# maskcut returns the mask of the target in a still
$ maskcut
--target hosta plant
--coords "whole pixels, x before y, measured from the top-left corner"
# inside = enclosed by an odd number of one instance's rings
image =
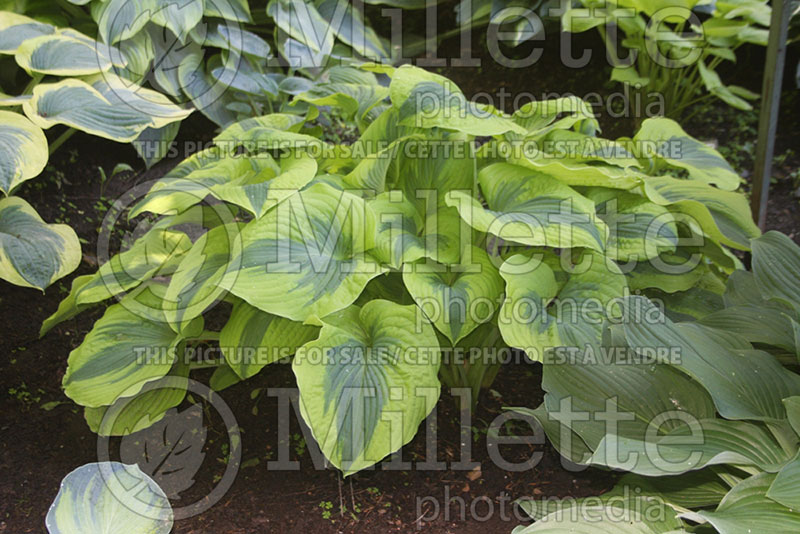
[[[446,78],[409,66],[397,69],[374,67],[392,78],[388,88],[370,82],[331,87],[328,96],[297,95],[312,106],[336,106],[359,118],[360,137],[351,145],[329,143],[307,124],[307,115],[275,113],[234,123],[215,137],[215,145],[188,158],[155,183],[128,211],[130,217],[145,217],[136,238],[94,273],[74,279],[70,294],[43,326],[42,333],[87,308],[116,298],[69,358],[63,384],[67,395],[85,408],[87,422],[97,433],[123,434],[155,420],[182,401],[185,391],[158,386],[165,377],[182,377],[210,363],[190,357],[197,343],[218,342],[224,358],[215,361],[214,388],[249,378],[271,363],[290,357],[300,393],[301,413],[329,461],[347,474],[371,466],[409,441],[440,395],[440,385],[471,387],[476,396],[496,374],[501,349],[522,348],[531,359],[541,361],[547,349],[579,336],[601,339],[603,318],[614,313],[611,303],[630,292],[723,292],[722,278],[738,264],[728,248],[745,249],[757,234],[745,198],[734,191],[740,180],[718,153],[690,137],[668,119],[647,120],[633,138],[613,141],[597,137],[598,125],[586,102],[573,98],[533,103],[511,115],[472,103]],[[219,332],[203,326],[210,313],[225,320]]]
[[[524,500],[520,504],[537,522],[513,531],[518,533],[557,532],[716,532],[723,534],[762,532],[795,532],[800,530],[800,488],[797,483],[800,470],[800,377],[798,373],[798,326],[800,322],[800,248],[782,233],[770,232],[752,241],[753,271],[736,270],[729,278],[723,295],[724,307],[696,321],[672,322],[647,298],[632,295],[621,301],[621,321],[608,324],[602,343],[591,337],[576,337],[543,366],[544,403],[535,410],[517,409],[538,419],[557,449],[572,462],[626,472],[608,494],[576,501]]]
[[[772,9],[765,0],[754,0],[730,2],[677,1],[669,0],[642,3],[625,0],[581,0],[582,7],[567,9],[562,18],[564,31],[583,32],[596,28],[606,43],[613,66],[611,80],[627,84],[633,93],[639,93],[632,100],[644,103],[659,97],[667,116],[677,118],[691,105],[701,99],[715,97],[738,109],[751,110],[749,101],[759,96],[744,88],[724,83],[715,71],[724,61],[736,63],[736,49],[747,43],[766,46]]]

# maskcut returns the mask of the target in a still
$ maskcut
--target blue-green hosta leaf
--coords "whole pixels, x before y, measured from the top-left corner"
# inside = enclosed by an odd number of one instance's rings
[[[791,352],[796,352],[798,348],[796,342],[790,318],[784,310],[774,307],[751,305],[742,305],[726,307],[700,319],[700,323],[709,327],[736,333],[744,337],[752,343],[761,343],[778,347]]]
[[[709,184],[714,184],[724,190],[731,191],[737,189],[741,182],[741,178],[717,151],[688,135],[676,122],[666,118],[651,118],[644,121],[641,127],[634,137],[635,146],[647,147],[644,153],[640,154],[640,158],[653,160],[686,170],[691,178]]]
[[[202,54],[194,53],[189,55],[178,65],[178,80],[183,93],[190,98],[194,107],[216,124],[226,126],[236,119],[235,114],[225,106],[231,102],[230,95],[226,93],[227,87],[218,83],[207,73]]]
[[[662,499],[667,503],[685,508],[701,508],[718,505],[730,488],[712,469],[707,469],[684,474],[679,477],[646,477],[629,473],[622,477],[609,496],[618,495],[618,490],[625,490],[643,494],[656,496]]]
[[[98,27],[98,34],[102,41],[113,45],[120,41],[131,38],[137,34],[147,23],[153,20],[159,0],[143,0],[135,2],[129,2],[125,0],[109,0],[103,3],[97,4],[97,12],[95,16]]]
[[[786,412],[781,399],[800,394],[800,377],[786,369],[770,354],[741,346],[728,334],[692,323],[675,324],[664,316],[650,301],[643,297],[631,296],[623,300],[625,322],[624,329],[628,344],[634,351],[647,350],[653,347],[671,347],[680,353],[680,362],[675,364],[677,368],[702,384],[711,395],[720,414],[729,419],[747,419],[769,421],[786,419]]]
[[[175,333],[167,322],[154,322],[131,310],[126,297],[121,303],[110,306],[77,348],[70,353],[67,370],[63,380],[66,395],[79,405],[90,407],[99,407],[113,404],[118,398],[132,396],[140,392],[147,383],[161,378],[169,372],[177,358],[183,357],[177,349],[184,336]],[[198,320],[184,332],[186,336],[197,335],[202,329],[202,320]]]
[[[211,76],[219,86],[262,98],[266,96],[277,97],[279,90],[277,83],[271,78],[265,75],[245,57],[239,57],[233,53],[224,58],[220,55],[216,56],[209,61],[208,68]]]
[[[778,472],[777,476],[770,486],[766,494],[768,498],[796,512],[800,507],[800,487],[797,483],[800,478],[800,453]]]
[[[205,0],[156,0],[154,4],[154,11],[152,15],[152,21],[160,26],[164,26],[170,30],[178,37],[181,42],[185,41],[190,31],[201,23],[205,6]],[[223,0],[217,0],[219,3]]]
[[[4,124],[0,135],[0,191],[7,195],[18,185],[27,180],[38,176],[45,166],[49,157],[47,140],[41,129],[21,114],[0,110],[0,123]]]
[[[168,499],[159,486],[136,465],[127,465],[117,462],[87,463],[74,470],[63,479],[58,493],[47,514],[45,523],[49,534],[101,534],[114,531],[122,526],[126,532],[146,534],[169,534],[173,524],[173,512]]]
[[[658,502],[654,502],[643,496],[635,496],[626,501],[622,499],[606,502],[581,502],[571,501],[574,507],[566,506],[547,515],[529,526],[515,528],[512,534],[606,534],[612,532],[616,534],[679,534],[687,531],[681,530],[682,524],[675,512]],[[663,513],[657,513],[658,508]]]
[[[18,65],[29,72],[61,76],[77,76],[94,74],[108,70],[113,66],[111,59],[107,53],[107,47],[76,31],[67,29],[53,34],[40,36],[26,41],[20,45],[15,54],[15,59]]]
[[[759,237],[760,231],[753,221],[748,201],[744,195],[729,191],[724,191],[693,180],[682,180],[666,176],[646,178],[644,182],[644,194],[653,202],[690,216],[700,226],[707,237],[722,244],[735,248],[745,250],[749,249],[751,238]]]
[[[233,283],[241,256],[241,223],[231,223],[212,228],[198,239],[181,260],[170,281],[164,300],[163,307],[166,318],[176,331],[181,331],[191,321],[216,304]]]
[[[102,436],[122,436],[129,435],[149,427],[163,419],[167,411],[178,406],[185,398],[188,385],[189,366],[183,362],[177,361],[169,374],[162,378],[148,383],[137,395],[118,399],[115,403],[109,406],[95,407],[85,407],[84,416],[92,432]]]
[[[38,21],[20,14],[8,11],[0,11],[0,54],[14,54],[20,45],[26,41],[40,36],[53,34],[57,31],[55,27],[50,24]]]
[[[783,400],[787,413],[787,417],[794,431],[800,436],[800,396],[793,396]]]
[[[261,218],[249,223],[242,232],[243,249],[241,266],[231,292],[259,309],[297,321],[304,321],[314,316],[322,317],[348,306],[355,300],[369,281],[383,271],[366,252],[374,246],[374,235],[377,224],[374,214],[362,199],[319,182],[305,190],[288,198]]]
[[[715,511],[699,511],[696,515],[706,520],[721,534],[750,534],[758,532],[777,532],[785,533],[800,531],[800,513],[795,509],[789,508],[771,499],[766,495],[776,476],[766,473],[760,473],[738,483],[724,498]]]
[[[228,365],[240,379],[247,379],[256,374],[266,365],[293,355],[299,347],[316,338],[319,332],[319,327],[307,325],[264,312],[242,301],[237,301],[227,322],[220,333],[220,347]]]
[[[172,102],[167,96],[152,89],[145,88],[125,80],[111,72],[101,75],[95,75],[84,79],[110,103],[118,108],[130,108],[150,118],[151,127],[159,128],[173,122],[182,120],[192,113],[193,109],[180,106]]]
[[[56,280],[70,273],[79,265],[81,258],[81,250],[77,235],[69,226],[61,224],[46,224],[29,204],[21,198],[12,196],[0,199],[0,278],[16,285],[35,288],[43,290]]]
[[[343,0],[324,0],[316,5],[322,18],[330,22],[335,34],[341,41],[350,46],[360,55],[369,60],[379,62],[392,56],[380,38],[370,26],[366,24],[362,9],[356,9],[351,2]]]
[[[484,208],[476,198],[459,191],[449,192],[446,202],[448,206],[456,207],[465,222],[478,231],[490,233],[510,242],[533,246],[546,246],[560,248],[585,247],[600,251],[604,250],[606,240],[607,228],[603,222],[596,217],[593,202],[552,177],[516,165],[497,163],[480,170],[478,181],[489,208]]]
[[[229,48],[260,59],[266,59],[271,57],[271,49],[268,43],[256,34],[243,29],[237,26],[228,24],[218,24],[217,29],[220,36],[228,46]]]
[[[282,201],[309,184],[316,174],[318,166],[316,161],[308,153],[297,151],[281,158],[278,170],[268,166],[256,173],[247,173],[240,177],[222,184],[216,184],[211,186],[214,195],[227,202],[241,206],[258,218],[263,216],[266,212]]]
[[[683,425],[665,434],[649,440],[612,435],[606,436],[600,443],[588,463],[629,471],[646,476],[665,476],[676,475],[708,466],[725,464],[754,467],[769,472],[777,472],[791,457],[785,452],[766,429],[753,423],[720,419],[698,419],[686,418]]]
[[[789,237],[779,232],[771,231],[750,242],[753,249],[753,273],[756,284],[763,298],[776,301],[792,307],[800,314],[800,248]]]
[[[539,258],[522,255],[516,255],[507,259],[500,268],[500,274],[506,282],[506,297],[498,318],[499,327],[505,341],[511,346],[525,351],[529,358],[539,361],[545,361],[550,351],[556,347],[579,345],[591,342],[599,342],[603,323],[608,313],[614,313],[611,304],[623,295],[627,286],[625,278],[615,263],[595,252],[585,251],[575,265],[551,257]],[[549,308],[556,298],[559,305]]]
[[[614,260],[626,262],[653,258],[666,251],[674,251],[678,243],[678,232],[673,215],[665,208],[648,201],[646,197],[626,192],[622,192],[604,188],[593,188],[583,193],[586,197],[595,202],[597,214],[609,227],[609,236],[606,246],[606,255]]]
[[[334,33],[328,22],[319,13],[313,3],[303,2],[296,0],[270,0],[267,9],[267,14],[281,30],[300,43],[309,47],[312,51],[329,54],[333,46]]]
[[[420,423],[434,407],[439,394],[439,346],[433,327],[418,315],[417,306],[404,306],[383,300],[373,300],[361,308],[354,306],[323,322],[319,338],[299,348],[292,365],[299,386],[301,413],[327,459],[347,475],[371,466],[409,442],[415,434]]]
[[[503,294],[503,280],[488,254],[482,249],[473,246],[462,259],[463,263],[447,265],[422,263],[406,265],[403,274],[404,284],[421,310],[436,327],[454,345],[480,325],[491,320],[494,315],[497,299]]]

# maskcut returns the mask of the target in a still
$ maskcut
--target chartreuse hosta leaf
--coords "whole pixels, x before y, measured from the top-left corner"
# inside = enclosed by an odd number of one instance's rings
[[[613,260],[626,262],[653,258],[666,251],[674,251],[678,243],[678,232],[673,215],[665,208],[648,201],[647,197],[605,188],[591,188],[583,194],[595,203],[598,217],[604,221],[610,230],[605,254]]]
[[[55,27],[49,24],[32,19],[23,15],[8,11],[0,11],[0,54],[13,54],[21,44],[27,40],[35,38],[44,35],[54,34],[57,31]]]
[[[361,198],[347,192],[339,191],[324,183],[318,183],[287,199],[261,218],[247,224],[242,233],[242,261],[231,292],[261,310],[297,321],[304,321],[314,316],[321,317],[346,307],[354,302],[369,281],[384,270],[365,252],[373,247],[377,221],[373,212]]]
[[[244,223],[229,223],[211,229],[199,238],[182,258],[171,278],[163,303],[163,308],[167,319],[176,331],[180,331],[194,319],[213,306],[231,287],[235,279],[242,252],[241,229]]]
[[[688,518],[699,517],[706,520],[721,534],[750,534],[758,532],[797,532],[800,528],[800,515],[797,510],[783,505],[768,497],[768,492],[775,479],[774,475],[766,473],[761,473],[750,477],[738,483],[724,498],[715,511],[700,511]]]
[[[725,245],[742,250],[749,249],[750,239],[760,236],[760,231],[753,221],[748,201],[742,194],[721,190],[700,182],[691,180],[683,180],[667,176],[649,177],[644,180],[644,191],[646,196],[655,203],[683,213],[693,218],[708,238]]]
[[[354,306],[323,320],[319,338],[301,347],[292,362],[300,393],[301,413],[327,459],[347,476],[374,464],[411,441],[420,423],[434,407],[439,395],[439,344],[433,328],[419,313],[417,306],[404,306],[385,300],[372,300],[362,308]]]
[[[219,343],[228,366],[242,379],[247,379],[256,374],[266,365],[294,354],[297,348],[316,338],[319,332],[319,327],[304,324],[264,312],[240,300],[235,304],[230,317],[220,333]]]
[[[70,29],[63,29],[53,34],[45,35],[24,41],[16,51],[15,58],[18,65],[29,72],[61,76],[78,76],[94,74],[108,70],[113,66],[112,61],[107,52],[108,47],[80,33]]]
[[[688,290],[696,286],[710,272],[699,251],[685,247],[679,247],[673,252],[664,252],[647,260],[641,260],[636,262],[632,269],[626,269],[629,287],[633,290],[641,290],[653,288],[669,293],[674,293]]]
[[[422,217],[413,203],[406,199],[402,192],[398,190],[383,192],[368,202],[377,217],[376,246],[371,252],[375,258],[395,269],[399,269],[403,263],[412,263],[428,255],[425,238],[422,234],[424,223]]]
[[[450,191],[446,200],[448,206],[457,208],[462,219],[474,229],[495,235],[505,240],[524,245],[562,248],[585,247],[600,251],[604,250],[607,231],[606,225],[596,217],[593,202],[552,177],[516,165],[497,163],[480,170],[478,181],[489,208],[484,207],[476,198],[459,191]]]
[[[590,104],[576,96],[568,96],[560,98],[545,100],[539,100],[528,102],[515,111],[512,117],[513,121],[526,129],[526,137],[538,137],[546,134],[553,130],[566,130],[584,121],[591,123],[595,129],[600,129]]]
[[[531,359],[545,362],[552,349],[566,345],[581,345],[599,341],[604,318],[617,312],[613,308],[614,301],[623,295],[627,286],[626,281],[616,264],[600,254],[586,250],[573,266],[565,257],[561,259],[549,255],[543,256],[518,254],[507,259],[500,268],[500,273],[506,284],[506,297],[498,318],[499,328],[507,345],[524,350]]]
[[[5,111],[0,111],[0,123],[4,124],[0,135],[0,192],[7,195],[19,184],[38,175],[44,168],[48,159],[48,147],[47,140],[41,129],[21,114]]]
[[[156,316],[145,318],[140,308],[136,308],[129,300],[130,295],[117,304],[110,306],[77,348],[70,352],[67,371],[62,382],[66,393],[77,404],[89,407],[99,407],[113,404],[118,398],[132,396],[140,392],[147,383],[161,378],[169,372],[177,358],[182,357],[178,348],[184,336],[175,333],[166,321],[156,321]],[[199,335],[204,322],[199,318],[183,331],[185,336]]]
[[[354,117],[361,132],[365,129],[369,123],[368,117],[371,111],[381,104],[389,95],[389,89],[376,83],[372,84],[337,83],[321,83],[295,97],[295,101],[303,101],[316,106],[332,106],[343,110],[347,117]]]
[[[628,345],[634,350],[646,350],[650,347],[666,346],[680,352],[680,362],[675,364],[677,368],[703,385],[711,394],[720,415],[730,419],[747,419],[767,421],[784,420],[787,416],[782,402],[784,398],[800,394],[800,377],[784,368],[771,354],[752,349],[747,343],[741,343],[727,334],[692,323],[675,324],[667,318],[645,297],[632,296],[625,299],[625,316],[624,329]]]
[[[63,479],[58,493],[47,514],[45,522],[49,534],[100,534],[114,532],[121,528],[130,533],[153,534],[169,534],[173,525],[173,512],[166,495],[160,487],[136,465],[127,465],[117,462],[103,462],[86,464],[74,470]]]
[[[85,407],[84,414],[87,424],[92,431],[103,436],[122,436],[129,435],[149,427],[163,419],[167,411],[179,405],[186,396],[188,385],[189,365],[180,360],[175,362],[170,373],[162,378],[147,383],[141,391],[132,397],[125,397],[118,399],[113,405],[98,407]]]
[[[503,293],[503,280],[488,254],[482,249],[472,246],[462,258],[462,263],[446,265],[426,263],[406,264],[403,273],[404,284],[421,310],[431,321],[450,341],[454,345],[480,325],[492,319],[497,305],[497,297]]]
[[[686,170],[692,179],[716,185],[722,189],[730,191],[734,190],[741,184],[741,179],[722,156],[714,149],[688,135],[675,121],[665,118],[651,118],[644,121],[641,127],[634,137],[635,146],[639,147],[641,151],[640,158],[644,160],[650,159],[658,163],[663,163]]]
[[[276,205],[310,183],[317,173],[318,166],[316,160],[307,153],[302,151],[295,151],[281,157],[277,165],[267,165],[255,172],[248,172],[241,176],[221,184],[216,184],[211,187],[213,194],[223,200],[242,207],[258,218]],[[268,157],[263,154],[259,157]]]
[[[56,280],[70,273],[80,264],[81,250],[77,235],[69,226],[61,224],[46,224],[29,204],[21,198],[12,196],[0,199],[0,278],[16,285],[41,289],[43,290]]]

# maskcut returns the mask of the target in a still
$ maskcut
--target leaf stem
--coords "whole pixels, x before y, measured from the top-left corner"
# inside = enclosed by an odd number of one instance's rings
[[[69,128],[65,131],[56,139],[49,145],[49,155],[51,155],[76,133],[77,130],[73,128]]]

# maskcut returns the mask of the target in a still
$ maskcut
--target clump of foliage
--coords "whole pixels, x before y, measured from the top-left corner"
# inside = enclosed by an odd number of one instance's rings
[[[160,381],[187,376],[196,366],[185,349],[201,341],[218,340],[224,356],[211,380],[218,388],[252,376],[269,364],[294,354],[292,365],[300,391],[301,412],[328,460],[347,475],[374,464],[410,440],[439,397],[440,383],[481,391],[497,370],[492,355],[498,347],[522,348],[534,361],[579,335],[600,340],[603,318],[614,313],[610,303],[630,292],[723,292],[721,277],[738,266],[728,247],[745,250],[757,234],[745,197],[735,192],[740,180],[718,153],[693,139],[668,118],[647,120],[632,139],[607,140],[597,136],[598,125],[587,104],[576,97],[528,104],[513,115],[472,103],[446,78],[409,66],[350,69],[354,83],[327,85],[327,96],[301,94],[296,98],[316,106],[335,106],[359,126],[361,135],[352,145],[328,144],[308,121],[315,116],[276,113],[234,123],[215,137],[215,146],[191,156],[155,184],[129,214],[159,216],[135,242],[92,274],[75,278],[71,292],[41,331],[111,297],[117,298],[70,356],[63,384],[67,395],[85,408],[88,425],[101,434],[123,435],[153,423],[186,396],[181,388],[157,389]],[[227,321],[220,332],[204,330],[204,314],[227,313]],[[375,69],[392,77],[386,88],[368,70]],[[576,319],[560,319],[569,310],[579,312]]]
[[[625,0],[580,0],[583,7],[567,9],[562,18],[564,31],[582,32],[597,28],[605,42],[614,63],[611,79],[626,84],[639,94],[638,101],[646,104],[654,94],[663,99],[664,115],[676,118],[700,98],[713,96],[738,109],[751,110],[749,101],[759,96],[744,88],[724,83],[715,70],[724,61],[736,62],[736,49],[747,43],[766,46],[772,9],[765,0],[708,3],[699,1],[679,2],[668,0],[642,3]],[[699,96],[704,87],[707,92],[705,96]]]
[[[602,343],[588,335],[574,339],[564,357],[544,364],[543,386],[547,396],[537,410],[517,409],[538,419],[557,449],[572,462],[627,472],[611,491],[601,496],[569,502],[524,500],[520,504],[537,522],[527,527],[517,527],[516,533],[567,531],[594,532],[717,532],[727,534],[750,532],[797,532],[800,528],[800,488],[797,483],[800,466],[800,377],[797,373],[799,348],[797,334],[800,323],[800,248],[782,233],[770,232],[752,241],[753,272],[737,270],[729,277],[723,297],[724,307],[712,313],[697,310],[702,319],[675,323],[643,296],[629,296],[622,303],[622,319],[608,326]],[[669,357],[652,358],[652,350],[658,347],[671,348]]]

